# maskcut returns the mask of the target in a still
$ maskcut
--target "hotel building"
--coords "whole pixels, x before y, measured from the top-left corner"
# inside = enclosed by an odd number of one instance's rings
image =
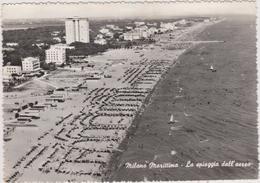
[[[21,75],[22,73],[21,66],[14,66],[6,65],[8,66],[3,66],[2,71],[3,69],[3,79],[7,79],[12,77],[12,73],[13,74]]]
[[[61,65],[66,62],[66,49],[73,49],[76,47],[65,45],[67,44],[57,44],[55,45],[51,45],[50,49],[49,49],[45,51],[46,56],[46,60],[44,61],[48,64],[49,63],[55,63],[57,65]]]
[[[40,63],[39,58],[35,57],[26,57],[28,58],[24,58],[22,62],[22,68],[24,72],[32,72],[40,70]]]

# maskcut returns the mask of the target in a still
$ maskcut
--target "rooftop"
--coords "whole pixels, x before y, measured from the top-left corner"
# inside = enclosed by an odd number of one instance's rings
[[[81,19],[84,20],[88,20],[88,18],[84,17],[80,17],[74,16],[76,17],[70,17],[65,19],[68,20],[77,20]]]

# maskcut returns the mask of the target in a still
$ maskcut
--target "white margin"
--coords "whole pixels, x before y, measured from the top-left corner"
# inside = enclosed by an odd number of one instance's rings
[[[258,78],[260,78],[260,62],[259,64],[260,53],[258,49],[260,48],[260,9],[259,11],[260,5],[260,0],[60,0],[4,0],[0,0],[0,32],[2,33],[2,11],[3,4],[13,4],[17,3],[19,4],[23,3],[28,4],[32,3],[35,4],[44,4],[53,3],[57,4],[70,3],[72,4],[77,3],[106,3],[142,3],[146,2],[165,3],[169,3],[186,2],[186,1],[191,3],[194,2],[208,1],[209,2],[217,3],[217,1],[228,2],[256,2],[257,7],[256,31],[257,41],[256,45],[257,49],[257,57],[256,61],[257,65],[257,113],[259,114],[260,110],[259,104],[260,102],[259,96],[260,92],[260,84]],[[260,182],[260,153],[259,155],[260,150],[259,141],[260,143],[259,129],[260,115],[257,114],[258,122],[258,180],[253,180],[249,179],[249,180],[244,179],[242,180],[217,180],[185,181],[169,181],[167,182],[188,183],[220,183],[224,182],[231,183],[256,183]],[[1,91],[0,104],[0,145],[3,146],[3,132],[2,109],[2,93]],[[0,148],[0,183],[3,182],[3,148]],[[2,48],[2,35],[0,33],[0,40],[1,44],[0,49],[0,61],[3,61]],[[2,62],[0,65],[0,89],[2,92]],[[160,182],[164,182],[162,181],[152,181],[155,183]],[[35,183],[38,181],[33,181]]]

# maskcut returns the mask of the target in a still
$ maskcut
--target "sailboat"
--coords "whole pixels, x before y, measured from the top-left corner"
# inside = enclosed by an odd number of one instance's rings
[[[175,120],[173,115],[172,113],[170,119],[168,123],[170,124],[173,123],[173,124],[179,121]]]
[[[216,72],[216,68],[215,70],[212,64],[210,67],[210,69],[212,72]]]

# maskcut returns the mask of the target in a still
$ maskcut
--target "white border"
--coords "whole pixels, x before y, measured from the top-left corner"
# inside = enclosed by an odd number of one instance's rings
[[[72,4],[79,3],[145,3],[169,3],[186,2],[193,3],[191,2],[199,3],[208,2],[217,3],[222,1],[223,3],[228,2],[254,2],[256,1],[257,9],[256,29],[257,29],[257,66],[257,104],[260,103],[259,97],[260,91],[259,92],[260,87],[260,83],[258,82],[258,78],[260,78],[260,73],[258,72],[260,69],[260,64],[259,62],[260,54],[258,50],[260,47],[260,18],[259,20],[260,14],[259,8],[260,6],[260,0],[62,0],[63,1],[55,0],[33,0],[35,1],[29,0],[1,0],[0,5],[0,31],[2,32],[2,8],[3,4],[13,5],[18,4],[53,4],[51,3],[59,4],[68,3]],[[196,181],[168,181],[171,182],[178,182],[182,183],[183,182],[187,183],[191,182],[192,183],[196,182],[200,183],[204,183],[213,182],[211,183],[227,182],[234,183],[232,182],[241,183],[245,182],[250,183],[256,183],[260,181],[260,155],[259,153],[260,149],[259,144],[260,140],[259,131],[259,127],[260,115],[258,115],[258,179],[256,180],[214,180],[208,181],[210,180]],[[3,182],[3,148],[0,148],[0,163],[1,167],[0,172],[0,182]],[[1,138],[0,141],[0,145],[3,145],[3,130],[2,132],[3,127],[2,120],[0,120],[0,134]],[[0,36],[1,47],[0,45],[0,60],[3,61],[2,52],[2,34]],[[2,97],[0,97],[0,119],[2,119]],[[2,63],[0,66],[0,81],[2,80]],[[2,90],[2,82],[0,82],[0,89]],[[257,110],[258,114],[260,110],[259,104]],[[160,182],[158,181],[152,181],[155,182]]]

